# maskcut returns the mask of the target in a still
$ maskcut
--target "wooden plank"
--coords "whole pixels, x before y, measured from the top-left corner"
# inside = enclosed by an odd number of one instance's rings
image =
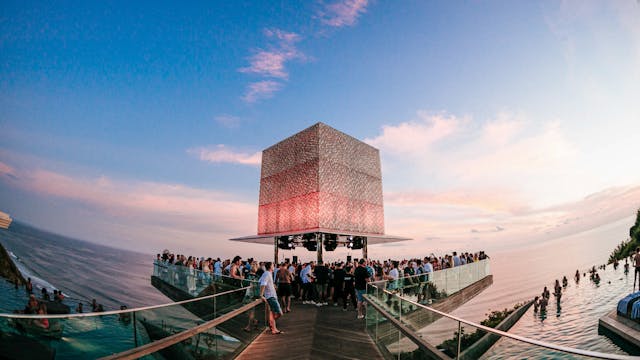
[[[380,359],[384,358],[365,330],[365,321],[356,319],[355,311],[342,311],[342,307],[325,306],[318,307],[296,303],[291,313],[284,314],[278,321],[278,327],[284,334],[272,335],[268,330],[254,340],[237,358],[242,360],[259,358],[266,359],[335,359],[339,360],[348,359]]]
[[[615,334],[636,347],[640,348],[640,325],[632,320],[617,315],[617,310],[615,309],[599,319],[599,324],[603,327]]]
[[[256,300],[252,302],[210,321],[171,336],[150,343],[139,347],[105,357],[101,358],[101,360],[115,360],[113,359],[124,360],[136,359],[151,354],[185,340],[193,336],[208,330],[249,310],[261,304],[262,300]]]

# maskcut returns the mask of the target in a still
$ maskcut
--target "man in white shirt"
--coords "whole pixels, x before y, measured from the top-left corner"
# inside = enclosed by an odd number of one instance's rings
[[[214,264],[214,269],[215,281],[221,281],[222,277],[222,263],[220,259],[221,258],[217,258]]]
[[[268,304],[270,310],[269,317],[269,324],[272,335],[284,333],[276,328],[276,319],[282,316],[282,311],[279,302],[278,302],[276,290],[273,281],[272,266],[272,262],[265,262],[265,271],[259,279],[260,287],[260,296],[263,301]]]
[[[460,257],[456,254],[458,253],[454,251],[453,254],[453,265],[454,267],[461,266],[461,264]]]

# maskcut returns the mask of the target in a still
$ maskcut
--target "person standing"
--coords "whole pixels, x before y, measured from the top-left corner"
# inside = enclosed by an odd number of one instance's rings
[[[278,302],[276,290],[273,281],[272,266],[272,262],[265,262],[265,270],[259,280],[260,286],[260,298],[266,303],[267,303],[270,310],[269,315],[269,326],[273,335],[284,333],[276,328],[276,320],[282,316],[282,311],[279,302]]]
[[[333,273],[334,274],[333,285],[334,289],[332,299],[335,307],[338,305],[337,301],[340,297],[343,301],[344,309],[346,309],[346,297],[344,291],[344,282],[346,273],[343,267],[343,263],[338,263]]]
[[[371,281],[370,280],[370,276],[365,265],[365,260],[360,258],[358,267],[354,270],[354,279],[357,301],[358,316],[356,317],[359,319],[365,319],[366,307],[364,297],[366,290],[367,282]]]
[[[277,273],[276,278],[278,286],[278,294],[281,298],[282,304],[285,308],[285,312],[291,312],[291,297],[292,291],[291,286],[292,276],[288,269],[287,264],[283,263]]]
[[[315,281],[316,292],[318,295],[318,302],[317,306],[328,305],[327,298],[327,293],[329,277],[329,270],[327,266],[319,261],[314,270],[314,274],[316,278]]]
[[[636,247],[636,253],[634,257],[634,264],[635,268],[634,279],[633,289],[635,290],[636,279],[640,273],[640,247]],[[640,290],[640,279],[638,279],[638,287]]]

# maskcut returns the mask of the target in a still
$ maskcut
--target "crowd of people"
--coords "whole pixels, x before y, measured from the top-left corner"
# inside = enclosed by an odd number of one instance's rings
[[[400,260],[382,260],[355,259],[347,261],[294,263],[287,261],[277,264],[257,261],[251,258],[245,260],[238,256],[226,260],[210,257],[198,257],[172,253],[166,250],[156,255],[156,263],[162,265],[183,266],[192,272],[194,281],[199,279],[205,283],[225,277],[241,280],[253,280],[259,283],[259,291],[248,293],[248,297],[261,297],[271,308],[270,327],[273,334],[280,333],[275,324],[275,320],[283,314],[291,311],[292,300],[300,300],[304,305],[325,306],[331,304],[342,307],[343,311],[348,311],[350,307],[357,312],[357,319],[363,319],[366,313],[364,297],[367,283],[371,282],[386,286],[392,292],[411,283],[422,284],[427,282],[432,272],[477,262],[488,258],[484,251],[474,253],[466,252],[437,257],[433,254],[420,258]],[[412,289],[418,297],[418,301],[427,302],[428,294],[425,286],[417,286]],[[245,331],[250,331],[255,328],[256,320],[250,316]]]

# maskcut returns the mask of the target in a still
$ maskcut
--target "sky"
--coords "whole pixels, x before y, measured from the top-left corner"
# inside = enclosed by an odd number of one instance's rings
[[[225,239],[256,234],[261,150],[320,121],[381,150],[386,233],[415,239],[375,251],[406,255],[417,249],[435,251],[496,249],[522,246],[588,230],[633,216],[640,205],[640,141],[640,3],[635,0],[605,1],[428,1],[311,0],[307,1],[221,1],[180,4],[173,2],[3,1],[0,5],[0,209],[15,219],[51,232],[150,254],[164,248],[190,254],[269,256],[271,247],[233,243]]]

